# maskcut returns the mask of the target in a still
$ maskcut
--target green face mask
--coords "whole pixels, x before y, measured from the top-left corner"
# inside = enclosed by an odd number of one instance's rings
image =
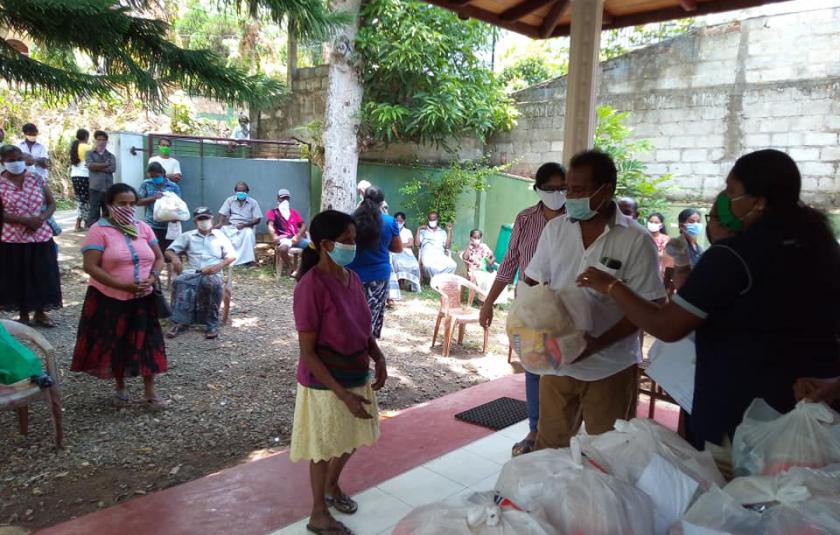
[[[171,147],[167,146],[160,146],[159,149],[160,154],[164,156],[169,156],[171,153]]]
[[[743,221],[732,212],[732,201],[725,192],[721,192],[718,196],[715,203],[718,217],[722,226],[735,232],[741,231],[743,228]]]

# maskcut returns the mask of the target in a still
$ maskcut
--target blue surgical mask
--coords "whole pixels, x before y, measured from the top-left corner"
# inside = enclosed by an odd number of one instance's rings
[[[583,198],[567,198],[565,204],[568,217],[574,220],[583,221],[590,220],[598,214],[597,209],[591,209],[591,199],[600,191],[603,186],[602,184],[591,196]]]
[[[235,193],[236,199],[240,201],[244,201],[248,198],[248,193],[246,192],[241,192],[241,191]]]
[[[696,238],[702,234],[704,226],[700,223],[689,223],[685,225],[685,232],[690,236]]]
[[[356,244],[349,245],[338,242],[335,242],[335,248],[331,251],[328,252],[329,255],[336,264],[343,267],[351,263],[354,259],[356,255]]]
[[[153,184],[157,185],[158,186],[163,185],[167,179],[163,176],[153,176],[152,178]]]
[[[23,173],[26,169],[26,163],[23,161],[10,161],[12,162],[7,162],[3,164],[3,165],[8,172],[13,175],[19,175]]]

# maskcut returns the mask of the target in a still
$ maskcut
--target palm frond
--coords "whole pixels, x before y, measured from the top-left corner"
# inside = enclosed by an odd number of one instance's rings
[[[283,24],[284,20],[289,19],[293,20],[294,36],[301,40],[326,40],[336,33],[340,27],[350,22],[353,18],[347,12],[331,12],[322,0],[227,0],[227,3],[233,5],[238,11],[247,11],[252,17],[256,17],[262,12],[267,13],[272,20],[279,24]]]

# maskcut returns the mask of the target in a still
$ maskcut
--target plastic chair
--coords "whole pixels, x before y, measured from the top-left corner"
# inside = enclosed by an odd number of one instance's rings
[[[288,272],[290,276],[299,269],[303,249],[296,247],[291,247],[288,252],[291,265],[288,265]],[[286,265],[279,250],[279,246],[275,246],[274,257],[274,262],[275,280],[279,281],[282,276],[283,270]]]
[[[63,428],[58,375],[53,346],[35,329],[11,320],[0,320],[8,332],[17,339],[30,342],[38,348],[43,354],[46,371],[55,383],[50,387],[43,389],[27,380],[10,385],[0,385],[0,409],[13,409],[17,410],[18,428],[22,435],[28,435],[29,411],[29,404],[42,399],[46,401],[50,407],[56,445],[59,449],[63,448]]]
[[[438,335],[441,323],[444,319],[443,345],[442,354],[447,357],[450,352],[455,327],[459,328],[458,345],[462,345],[466,325],[472,323],[479,323],[479,310],[472,307],[476,293],[486,300],[486,295],[478,286],[466,279],[457,275],[449,274],[439,274],[432,278],[430,287],[440,294],[440,307],[435,326],[432,343],[434,348]],[[486,354],[489,336],[489,329],[484,326],[484,338],[482,352]],[[469,288],[468,300],[465,304],[461,304],[462,287]]]
[[[231,264],[224,268],[224,288],[222,308],[222,316],[221,325],[229,325],[230,305],[232,296],[233,282],[233,265]],[[171,283],[178,276],[173,272],[167,283],[167,289],[171,290],[170,297],[170,303],[174,302],[174,288]],[[179,255],[183,263],[186,258],[186,254]]]

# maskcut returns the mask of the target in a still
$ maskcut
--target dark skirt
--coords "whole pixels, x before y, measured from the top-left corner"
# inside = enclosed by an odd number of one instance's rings
[[[381,336],[381,332],[383,325],[389,287],[389,280],[380,280],[363,283],[367,301],[371,313],[372,323],[372,335],[378,340]]]
[[[158,228],[152,228],[158,242],[158,244],[162,252],[165,252],[172,243],[174,241],[172,240],[165,239],[168,232],[167,228],[160,229]],[[171,261],[165,257],[165,260],[167,263]]]
[[[62,307],[62,297],[56,245],[51,238],[48,242],[34,243],[0,243],[0,310],[25,312],[24,313],[53,310]]]
[[[123,301],[106,296],[96,288],[89,285],[83,306],[71,368],[74,372],[84,372],[99,378],[108,379],[115,377],[140,376],[146,377],[165,372],[167,368],[164,339],[153,294],[140,298]]]

